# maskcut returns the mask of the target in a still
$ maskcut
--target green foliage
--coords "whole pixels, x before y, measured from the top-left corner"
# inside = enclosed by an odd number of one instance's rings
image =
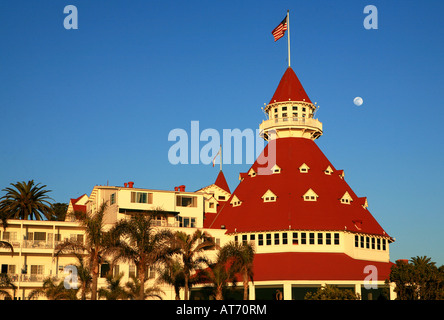
[[[234,242],[230,242],[220,249],[221,255],[227,257],[224,259],[233,259],[232,267],[236,273],[240,273],[243,279],[243,287],[244,291],[243,298],[244,300],[248,300],[248,282],[253,280],[254,273],[253,272],[253,263],[255,255],[255,250],[253,245],[249,243],[245,242],[239,243]]]
[[[68,204],[64,203],[55,203],[51,205],[51,211],[52,209],[50,220],[55,221],[65,221],[66,214],[68,209]]]
[[[315,292],[308,292],[305,297],[305,300],[360,300],[360,295],[351,290],[347,289],[340,289],[333,285],[326,285],[325,287],[321,287]]]
[[[191,272],[198,269],[202,263],[208,263],[207,259],[201,256],[200,253],[207,250],[213,249],[215,245],[212,237],[208,234],[198,229],[191,235],[179,231],[174,234],[174,238],[172,238],[172,250],[181,257],[184,274],[184,280],[185,300],[188,300],[189,296],[189,291]]]
[[[116,224],[114,228],[110,231],[114,238],[122,238],[128,241],[119,241],[117,247],[117,255],[116,260],[131,261],[136,267],[138,276],[138,280],[141,284],[138,299],[143,301],[145,297],[144,285],[147,279],[146,275],[149,268],[154,267],[157,263],[165,261],[173,252],[169,246],[172,235],[169,230],[153,228],[152,223],[153,215],[144,215],[140,214],[135,216],[130,220],[122,220]]]
[[[405,261],[399,260],[392,266],[389,281],[395,283],[396,287],[394,290],[397,294],[397,300],[444,300],[444,265],[437,269],[436,263],[431,261],[431,258],[424,256],[418,257],[412,257],[409,264]]]
[[[42,288],[35,289],[28,295],[28,299],[32,300],[42,296],[46,297],[49,300],[77,300],[77,297],[76,297],[78,289],[66,289],[64,286],[64,280],[59,281],[59,283],[56,283],[54,278],[50,277],[44,279]]]
[[[0,208],[1,216],[0,214],[4,226],[6,219],[41,220],[50,219],[53,212],[49,200],[53,200],[47,195],[51,190],[45,190],[46,185],[34,184],[33,179],[27,182],[23,181],[24,182],[11,183],[12,187],[8,187],[2,190],[7,193],[0,199]]]

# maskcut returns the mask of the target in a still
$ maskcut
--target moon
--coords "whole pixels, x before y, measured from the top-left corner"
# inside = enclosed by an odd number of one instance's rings
[[[355,97],[353,101],[356,106],[361,106],[363,103],[363,99],[360,97]]]

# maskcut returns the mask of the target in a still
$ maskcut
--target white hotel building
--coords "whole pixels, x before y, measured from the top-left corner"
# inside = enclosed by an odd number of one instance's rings
[[[322,123],[314,117],[317,106],[312,103],[293,70],[289,67],[284,74],[270,102],[264,109],[269,119],[260,124],[261,135],[268,143],[263,152],[247,172],[239,174],[240,184],[231,192],[221,170],[215,183],[194,192],[185,191],[185,185],[170,190],[157,190],[135,187],[133,181],[120,186],[95,186],[90,195],[84,195],[70,201],[68,212],[75,210],[94,211],[106,200],[110,204],[105,215],[105,224],[110,226],[134,213],[142,213],[161,208],[166,215],[155,222],[157,226],[191,233],[200,228],[211,234],[221,246],[232,240],[253,242],[256,249],[254,268],[254,283],[250,283],[249,299],[271,299],[277,290],[281,291],[285,300],[302,299],[306,293],[327,284],[350,289],[361,294],[362,299],[377,299],[385,290],[391,299],[396,298],[392,286],[385,286],[392,264],[389,257],[389,247],[393,240],[369,212],[367,198],[357,196],[346,182],[343,170],[337,170],[324,155],[314,141],[323,134]],[[1,273],[10,275],[18,289],[15,297],[26,299],[30,291],[42,285],[42,280],[49,276],[64,278],[63,267],[76,263],[75,257],[69,255],[55,256],[55,246],[65,239],[84,240],[82,227],[67,214],[67,221],[45,221],[9,220],[7,231],[0,230],[0,239],[10,242],[14,247],[13,255],[5,249],[0,249]],[[272,147],[276,152],[275,161],[268,174],[260,174],[262,160]],[[113,272],[125,272],[123,284],[136,269],[131,264],[120,264]],[[164,285],[165,299],[174,299],[174,289]],[[102,265],[99,287],[105,285],[104,275],[108,269],[109,265]],[[192,298],[202,298],[197,288],[193,288]],[[377,289],[368,289],[369,278],[377,285]],[[155,282],[155,272],[150,272],[149,286]]]

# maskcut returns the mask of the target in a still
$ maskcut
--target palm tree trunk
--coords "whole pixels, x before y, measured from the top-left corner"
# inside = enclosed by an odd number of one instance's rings
[[[97,296],[98,278],[98,272],[93,272],[92,274],[92,278],[91,295],[91,300],[97,300]]]
[[[180,287],[176,285],[175,287],[174,285],[175,293],[175,300],[180,300]]]
[[[244,289],[243,300],[249,300],[248,291],[248,276],[247,272],[244,272],[243,275],[243,287]]]
[[[144,264],[142,263],[138,265],[138,277],[140,284],[138,299],[139,300],[144,300],[145,298],[145,272],[146,268]]]
[[[184,300],[189,300],[189,277],[188,273],[185,272],[185,279],[184,296]]]
[[[215,299],[218,300],[223,300],[222,287],[220,286],[218,286],[216,290],[216,292]]]
[[[98,255],[97,254],[93,257],[92,268],[92,275],[91,294],[91,300],[97,300],[97,294],[98,282],[99,270],[99,266]]]

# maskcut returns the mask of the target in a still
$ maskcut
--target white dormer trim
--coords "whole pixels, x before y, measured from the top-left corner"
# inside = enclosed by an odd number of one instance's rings
[[[308,173],[309,168],[310,169],[306,163],[304,163],[299,167],[299,171],[302,173]]]
[[[248,175],[251,177],[255,177],[257,173],[255,171],[252,167],[248,172]]]
[[[349,193],[346,191],[342,197],[340,198],[340,202],[343,204],[351,204],[351,203],[353,200]]]
[[[281,169],[276,163],[271,169],[272,174],[277,174],[281,173]]]
[[[326,175],[330,175],[335,171],[331,168],[330,164],[324,171],[324,172]]]
[[[313,190],[313,189],[310,188],[303,196],[303,200],[306,201],[317,201],[318,196],[319,197]]]
[[[233,207],[236,207],[241,205],[242,203],[236,195],[234,195],[230,203]]]
[[[261,198],[262,198],[264,202],[275,202],[277,200],[277,196],[269,189],[268,189]]]

